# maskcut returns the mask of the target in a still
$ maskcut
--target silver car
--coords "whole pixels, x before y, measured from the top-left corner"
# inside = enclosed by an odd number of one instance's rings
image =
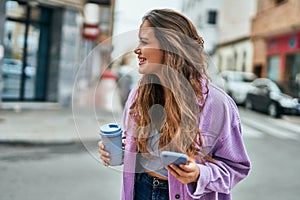
[[[252,81],[257,78],[255,74],[250,72],[232,71],[224,71],[220,73],[224,81],[224,89],[227,94],[232,97],[236,104],[243,105],[245,104],[247,93],[252,87],[251,84]]]

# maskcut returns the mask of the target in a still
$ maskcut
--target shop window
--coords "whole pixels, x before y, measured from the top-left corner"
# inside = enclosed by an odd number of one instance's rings
[[[283,83],[288,92],[291,96],[296,96],[300,95],[300,53],[296,53],[298,54],[291,54],[286,56],[286,59],[284,71]]]
[[[27,9],[25,4],[22,3],[22,4],[16,1],[7,1],[6,4],[6,17],[8,17],[20,19],[25,19],[26,17],[26,9]]]
[[[2,90],[1,97],[3,101],[28,101],[43,100],[45,99],[46,85],[47,61],[48,39],[49,41],[48,33],[50,22],[49,23],[50,10],[48,9],[37,6],[33,7],[22,1],[6,1],[6,19],[4,25],[4,55],[2,69]]]
[[[268,58],[268,64],[267,77],[272,80],[274,81],[278,81],[279,79],[279,73],[280,75],[279,70],[280,58],[277,54],[276,56],[272,56]]]

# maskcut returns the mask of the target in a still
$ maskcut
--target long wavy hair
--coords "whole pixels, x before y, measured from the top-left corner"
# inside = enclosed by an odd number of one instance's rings
[[[198,149],[202,147],[201,134],[199,128],[201,112],[205,104],[205,97],[208,92],[208,77],[206,73],[207,62],[203,47],[203,40],[198,34],[195,27],[189,19],[183,15],[175,11],[167,9],[155,9],[146,14],[143,18],[143,24],[146,20],[154,30],[155,36],[158,40],[160,45],[160,49],[164,51],[164,60],[162,74],[164,81],[163,85],[157,76],[152,74],[145,74],[140,81],[137,96],[131,107],[130,114],[134,120],[134,126],[136,133],[137,151],[148,155],[147,143],[147,139],[151,138],[155,130],[159,131],[159,150],[172,149],[179,152],[185,153],[190,156],[194,157],[199,154]]]

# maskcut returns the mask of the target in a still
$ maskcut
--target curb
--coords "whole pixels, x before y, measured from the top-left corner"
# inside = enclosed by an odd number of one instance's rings
[[[31,103],[33,102],[1,102],[0,105],[0,110],[7,111],[11,111],[20,112],[23,110],[58,110],[62,109],[62,107],[59,103],[43,102],[41,103],[37,102]]]
[[[300,115],[294,115],[288,116],[290,115],[285,115],[281,117],[283,118],[281,119],[283,119],[289,122],[294,123],[298,125],[300,125]]]
[[[17,145],[26,146],[43,146],[60,145],[67,145],[71,144],[82,143],[81,141],[77,140],[31,140],[15,139],[11,139],[5,140],[0,139],[0,145],[9,145],[13,146]]]
[[[64,139],[21,139],[15,139],[11,138],[13,139],[0,139],[0,145],[5,145],[18,146],[16,145],[25,146],[42,146],[67,145],[80,144],[93,143],[97,143],[98,140],[100,140],[100,138],[88,138],[84,139],[80,138]]]

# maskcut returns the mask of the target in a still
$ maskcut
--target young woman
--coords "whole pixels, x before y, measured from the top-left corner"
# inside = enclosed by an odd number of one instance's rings
[[[240,181],[246,177],[250,169],[250,163],[242,140],[240,119],[237,108],[233,100],[210,82],[206,74],[206,64],[202,38],[198,34],[194,26],[189,19],[176,11],[165,9],[157,9],[151,11],[144,16],[139,32],[139,44],[134,51],[139,59],[139,73],[143,74],[138,87],[132,90],[124,109],[123,127],[126,140],[124,159],[123,185],[121,198],[126,200],[171,199],[205,199],[209,200],[220,199],[224,200],[231,199],[231,189]],[[173,164],[163,167],[161,161],[161,154],[163,150],[178,152],[188,155],[188,163],[177,165]],[[99,148],[100,157],[106,167],[109,162],[109,155],[100,141]]]

